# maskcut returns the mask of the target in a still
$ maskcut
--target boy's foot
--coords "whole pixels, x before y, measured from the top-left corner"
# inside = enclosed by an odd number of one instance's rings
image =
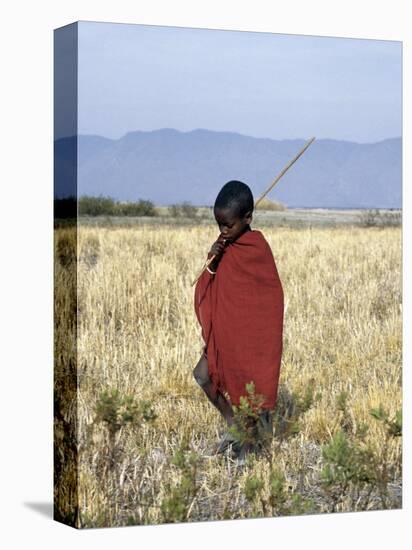
[[[251,453],[255,453],[257,450],[255,446],[250,443],[249,443],[244,442],[240,447],[237,453],[235,454],[236,464],[239,468],[245,465],[248,457]]]
[[[229,432],[225,432],[221,439],[212,448],[211,453],[215,455],[216,454],[222,454],[231,447],[233,451],[233,449],[239,447],[239,443]]]

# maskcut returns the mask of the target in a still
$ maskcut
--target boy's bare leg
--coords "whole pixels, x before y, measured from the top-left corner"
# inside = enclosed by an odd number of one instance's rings
[[[203,353],[200,359],[193,371],[193,374],[196,381],[205,393],[208,398],[221,414],[229,426],[233,424],[233,411],[231,405],[219,390],[214,391],[212,383],[209,376],[207,359]]]

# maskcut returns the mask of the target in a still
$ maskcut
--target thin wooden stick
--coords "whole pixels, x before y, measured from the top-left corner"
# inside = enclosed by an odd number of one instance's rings
[[[316,139],[313,136],[305,145],[302,149],[285,167],[278,175],[269,187],[259,198],[255,203],[255,209],[262,200],[276,184],[286,172],[300,157],[313,142]]]
[[[290,167],[294,164],[312,143],[316,139],[313,137],[309,140],[308,140],[304,146],[299,152],[283,169],[276,177],[268,188],[255,202],[254,208],[256,208],[263,199],[279,181]],[[193,281],[192,286],[194,286],[199,279],[203,273],[216,257],[214,254],[211,258],[206,261],[195,280]]]

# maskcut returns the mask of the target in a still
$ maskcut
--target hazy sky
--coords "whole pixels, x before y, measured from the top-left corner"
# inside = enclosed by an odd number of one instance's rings
[[[124,24],[79,22],[79,133],[118,138],[130,131],[169,128],[188,131],[198,128],[235,132],[258,137],[268,137],[276,139],[317,137],[349,140],[359,142],[374,142],[390,137],[400,136],[402,132],[401,81],[402,47],[401,42],[210,30]]]

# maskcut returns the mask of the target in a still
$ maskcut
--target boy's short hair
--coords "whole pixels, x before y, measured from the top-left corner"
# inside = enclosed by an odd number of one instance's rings
[[[248,185],[240,181],[235,180],[231,180],[224,185],[218,194],[215,201],[214,208],[220,208],[218,209],[229,208],[233,209],[236,214],[239,218],[243,217],[248,211],[253,212],[254,206],[254,200],[253,195]]]

